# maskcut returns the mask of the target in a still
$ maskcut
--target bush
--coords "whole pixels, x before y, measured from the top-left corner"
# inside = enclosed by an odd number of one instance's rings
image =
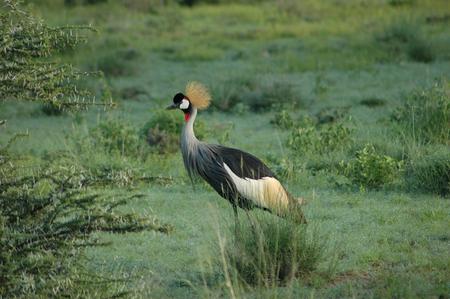
[[[393,118],[399,122],[406,131],[406,135],[415,141],[421,144],[426,143],[436,143],[449,144],[450,140],[450,91],[448,82],[442,81],[436,83],[430,88],[413,93],[406,98],[403,105],[394,111]]]
[[[222,111],[231,111],[238,103],[242,103],[248,106],[253,112],[261,112],[266,111],[274,107],[293,106],[297,106],[300,102],[298,95],[294,93],[292,85],[288,83],[275,81],[253,80],[243,78],[235,79],[223,82],[215,87],[214,86],[212,91],[214,100],[212,105]]]
[[[224,111],[231,111],[238,103],[242,103],[241,98],[242,93],[246,91],[251,89],[252,83],[250,79],[244,78],[240,78],[232,77],[232,78],[213,86],[212,91],[212,97],[215,101],[212,101],[212,106],[219,110]]]
[[[279,106],[295,106],[299,103],[299,99],[297,94],[295,94],[291,85],[282,81],[278,82],[272,81],[256,84],[252,90],[242,95],[242,101],[248,105],[249,105],[250,109],[257,112],[262,111],[266,111],[274,107]]]
[[[109,0],[64,0],[64,4],[68,6],[79,5],[77,4],[92,5],[101,3],[105,3]]]
[[[435,53],[434,53],[432,45],[430,45],[430,42],[422,38],[418,38],[412,42],[408,45],[407,52],[409,58],[414,61],[427,63],[432,62],[435,58]]]
[[[405,173],[405,178],[408,189],[412,191],[419,191],[432,193],[446,196],[450,194],[450,151],[445,147],[439,148],[420,153],[410,158],[407,165]]]
[[[295,124],[295,122],[292,117],[290,113],[286,110],[283,109],[275,114],[273,118],[271,119],[270,123],[281,129],[288,129],[292,128]]]
[[[398,58],[406,57],[414,61],[423,62],[427,63],[433,61],[435,57],[431,43],[424,36],[419,25],[408,21],[403,20],[394,23],[385,28],[384,32],[383,32],[377,36],[377,42],[381,42],[388,52]]]
[[[50,116],[58,116],[62,115],[64,111],[57,105],[51,102],[40,105],[42,106],[41,107],[41,110],[45,115]]]
[[[283,219],[269,215],[265,215],[258,217],[250,223],[241,224],[237,227],[235,236],[232,241],[226,244],[225,251],[229,264],[234,272],[238,281],[243,282],[252,286],[267,287],[283,284],[303,275],[307,275],[315,270],[324,254],[325,244],[319,236],[308,231],[308,227],[303,225],[299,225]]]
[[[120,213],[116,208],[129,202],[133,196],[126,197],[116,193],[113,199],[105,194],[101,195],[83,188],[83,176],[75,170],[78,165],[71,164],[52,167],[38,163],[34,160],[28,163],[25,157],[12,155],[8,149],[18,134],[4,146],[0,146],[0,298],[59,298],[64,297],[75,298],[98,297],[99,288],[103,291],[101,296],[116,297],[124,294],[108,288],[106,284],[112,280],[100,278],[82,266],[84,248],[90,246],[107,245],[93,238],[94,234],[100,232],[123,233],[136,231],[153,230],[167,233],[169,227],[158,223],[155,219],[138,215],[134,213]],[[66,26],[62,28],[49,27],[19,8],[17,1],[4,1],[0,15],[1,48],[0,65],[2,72],[0,97],[4,99],[37,101],[43,103],[49,103],[63,109],[79,110],[88,107],[93,101],[92,93],[78,86],[79,80],[87,76],[69,65],[58,63],[54,54],[73,48],[86,38],[79,34],[81,27]]]
[[[139,134],[144,137],[148,144],[156,149],[161,153],[169,153],[178,151],[180,142],[180,137],[183,125],[183,122],[179,114],[169,111],[157,111],[149,121],[144,125]],[[207,135],[205,123],[200,120],[196,120],[194,129],[197,138],[202,139]]]
[[[400,43],[405,43],[406,44],[415,40],[419,30],[418,24],[405,20],[400,20],[395,22],[388,25],[380,35],[379,33],[376,39],[387,44],[390,44],[394,46]]]
[[[80,263],[84,248],[88,246],[107,245],[96,241],[92,236],[96,232],[122,233],[152,230],[168,233],[171,227],[159,224],[157,220],[151,217],[117,211],[118,207],[128,203],[134,196],[124,196],[117,194],[112,198],[106,195],[101,195],[80,187],[83,176],[76,171],[74,165],[68,165],[52,167],[40,164],[38,169],[34,162],[32,167],[21,160],[27,161],[21,157],[12,157],[0,149],[0,153],[3,157],[8,156],[7,160],[0,160],[0,176],[2,180],[0,187],[0,297],[11,298],[88,297],[99,288],[104,288],[105,294],[110,292],[107,288],[107,279],[103,279],[103,283],[92,277],[91,273],[86,273]],[[25,167],[27,172],[22,173]]]
[[[416,1],[417,0],[388,0],[388,4],[392,6],[397,6],[410,5],[414,5]]]
[[[146,89],[142,87],[138,86],[129,86],[131,87],[126,87],[122,89],[118,92],[119,97],[123,100],[138,100],[150,97]]]
[[[386,100],[373,97],[374,98],[368,98],[364,99],[359,102],[360,104],[366,106],[370,108],[374,108],[384,106],[386,105]]]
[[[347,113],[349,109],[349,107],[330,107],[322,109],[315,115],[319,124],[331,123],[336,122],[344,118],[344,117]]]
[[[153,153],[135,127],[129,123],[118,118],[111,118],[100,121],[97,126],[90,128],[76,126],[66,136],[66,141],[74,151],[64,151],[47,153],[42,157],[47,161],[52,161],[57,165],[76,164],[78,170],[84,178],[80,183],[84,186],[101,186],[112,184],[119,186],[131,187],[139,183],[146,182],[166,183],[172,181],[172,177],[160,177],[161,169],[165,165],[163,161]]]
[[[0,98],[24,101],[34,101],[51,105],[62,110],[87,108],[94,102],[94,94],[89,90],[80,86],[80,80],[87,77],[85,73],[80,72],[70,64],[62,64],[56,58],[56,54],[75,49],[79,44],[86,42],[86,32],[93,29],[89,26],[75,26],[53,27],[48,26],[41,20],[34,17],[19,7],[19,3],[15,0],[3,1],[0,13],[0,39],[0,73]]]
[[[313,120],[306,120],[305,124],[294,128],[291,131],[286,145],[296,154],[301,154],[306,152],[327,153],[339,150],[343,150],[349,148],[353,142],[352,134],[353,130],[341,123],[333,124],[328,124],[318,127],[315,126]]]
[[[93,144],[94,148],[101,149],[110,154],[118,154],[122,156],[126,156],[139,158],[143,158],[146,152],[146,147],[144,142],[140,138],[137,130],[130,124],[119,119],[109,119],[101,122],[89,131],[89,139]]]
[[[399,178],[403,170],[403,161],[397,161],[390,156],[378,154],[373,146],[374,145],[367,144],[363,149],[356,152],[356,157],[348,162],[341,161],[340,165],[340,169],[343,175],[350,179],[354,184],[358,185],[362,188],[376,189],[386,185],[394,183],[395,180]]]
[[[132,75],[135,70],[132,60],[136,59],[140,54],[136,49],[132,48],[124,48],[113,52],[109,51],[97,57],[93,65],[90,65],[89,68],[94,71],[102,71],[106,76],[115,77]]]

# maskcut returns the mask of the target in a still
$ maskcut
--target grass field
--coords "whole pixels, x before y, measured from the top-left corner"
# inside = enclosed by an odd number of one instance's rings
[[[447,0],[361,1],[263,1],[259,3],[201,4],[190,7],[174,5],[161,6],[158,1],[109,1],[105,4],[69,6],[39,0],[27,7],[52,25],[92,24],[100,31],[89,35],[90,42],[80,49],[61,54],[61,59],[88,71],[103,70],[119,107],[111,111],[94,110],[77,114],[47,115],[38,104],[0,102],[0,118],[8,121],[0,136],[3,143],[15,133],[28,131],[30,136],[12,145],[12,151],[28,155],[31,168],[45,161],[71,163],[112,180],[112,185],[98,186],[96,190],[112,195],[125,192],[144,194],[123,209],[154,215],[175,228],[170,235],[148,232],[117,235],[100,233],[99,239],[112,242],[110,246],[87,248],[85,267],[104,277],[133,278],[113,286],[119,290],[129,290],[127,296],[139,298],[235,297],[256,298],[416,298],[449,298],[450,290],[450,140],[450,4]],[[231,206],[203,182],[197,182],[194,190],[186,174],[179,151],[154,150],[146,144],[140,130],[170,103],[174,94],[183,90],[186,83],[192,80],[202,81],[211,89],[214,105],[199,115],[205,140],[242,149],[258,156],[272,167],[290,192],[309,200],[304,209],[313,237],[325,241],[325,252],[314,272],[279,286],[243,286],[235,281],[228,283],[220,244],[233,238],[234,221]],[[419,99],[417,119],[405,103],[415,97]],[[376,153],[369,153],[370,162],[357,159],[372,144]],[[251,211],[253,217],[273,217],[261,211]],[[141,177],[158,177],[150,182],[140,182]],[[183,122],[181,113],[174,112],[176,121]],[[276,126],[284,116],[290,123]],[[98,128],[104,125],[117,124],[103,131]],[[161,122],[160,128],[172,123]]]

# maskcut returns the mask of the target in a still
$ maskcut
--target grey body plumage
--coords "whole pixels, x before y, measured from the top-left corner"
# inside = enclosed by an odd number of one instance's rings
[[[199,176],[205,180],[223,197],[227,199],[234,204],[239,205],[239,195],[233,182],[222,165],[220,157],[220,146],[206,143],[198,140],[195,135],[193,127],[197,114],[197,109],[193,106],[189,119],[184,126],[181,135],[181,150],[185,167],[190,177]]]
[[[218,193],[232,204],[236,216],[238,207],[248,210],[256,207],[273,212],[280,216],[284,217],[290,214],[296,215],[294,220],[305,224],[305,220],[301,210],[299,201],[287,192],[270,169],[264,163],[254,156],[241,150],[203,142],[197,139],[194,132],[194,123],[198,112],[196,107],[192,105],[189,97],[180,93],[174,96],[174,103],[167,108],[172,109],[180,108],[184,113],[186,122],[181,133],[181,150],[185,167],[190,177],[198,176],[202,178]]]

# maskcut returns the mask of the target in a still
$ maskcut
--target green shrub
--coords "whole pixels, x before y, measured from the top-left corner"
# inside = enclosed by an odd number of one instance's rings
[[[132,75],[135,71],[135,66],[132,61],[137,58],[140,54],[136,49],[132,48],[123,48],[116,51],[107,51],[103,54],[96,57],[93,64],[88,67],[94,71],[102,71],[106,76],[115,77]]]
[[[130,156],[140,158],[145,154],[146,147],[144,142],[140,138],[137,130],[130,124],[119,119],[108,119],[103,121],[102,121],[95,127],[90,130],[89,135],[89,140],[94,144],[94,148],[101,149],[110,154],[118,154],[122,156]]]
[[[401,176],[404,166],[403,161],[398,161],[388,156],[377,153],[373,145],[368,144],[362,149],[356,152],[355,158],[347,162],[342,161],[340,164],[340,169],[343,175],[350,179],[355,184],[362,188],[376,189],[386,185],[392,184]]]
[[[407,52],[409,58],[414,61],[427,63],[432,62],[435,58],[435,54],[433,50],[433,48],[429,41],[424,39],[425,38],[418,37],[412,42],[408,45]]]
[[[419,24],[408,21],[402,20],[391,24],[385,28],[383,32],[377,36],[377,42],[381,42],[386,49],[393,57],[398,59],[409,58],[410,60],[427,63],[433,61],[435,57],[435,54],[430,41],[425,38],[423,33]]]
[[[214,100],[212,102],[212,106],[219,110],[224,111],[231,111],[238,103],[242,103],[241,97],[242,93],[251,90],[252,82],[249,78],[242,78],[232,77],[232,78],[213,86],[212,91],[212,96]]]
[[[353,130],[342,123],[332,124],[328,124],[316,127],[312,120],[306,120],[305,124],[294,128],[291,131],[286,145],[296,154],[302,154],[306,152],[329,153],[338,150],[344,150],[350,147],[353,142],[352,134]]]
[[[419,30],[418,24],[405,20],[400,20],[392,23],[385,27],[382,33],[377,35],[377,40],[388,44],[392,44],[394,46],[400,43],[408,43],[415,40]]]
[[[300,102],[299,95],[295,93],[291,84],[282,81],[258,80],[242,78],[236,79],[235,78],[228,81],[222,82],[218,85],[214,87],[212,91],[214,100],[212,105],[222,111],[231,111],[238,103],[242,103],[248,106],[253,112],[261,112],[266,111],[274,107],[293,106],[297,106]]]
[[[433,148],[427,151],[412,156],[406,165],[405,177],[407,188],[412,191],[419,191],[439,194],[443,196],[446,196],[450,194],[450,151],[447,147],[437,148],[438,149]]]
[[[171,226],[160,224],[152,217],[138,215],[134,213],[121,213],[117,208],[130,202],[135,196],[115,194],[113,198],[105,194],[101,195],[83,188],[84,176],[77,171],[75,165],[61,165],[57,166],[37,165],[34,160],[31,165],[26,163],[27,159],[13,156],[1,149],[0,153],[3,157],[8,156],[8,160],[0,160],[0,176],[2,181],[0,185],[0,297],[7,298],[91,297],[100,288],[105,295],[113,296],[108,289],[108,279],[104,278],[102,283],[90,273],[86,273],[82,265],[84,248],[89,246],[106,245],[93,238],[94,233],[102,232],[121,233],[153,230],[168,233]],[[23,172],[24,167],[27,171]]]
[[[54,165],[63,164],[76,164],[78,171],[84,176],[83,186],[115,184],[117,186],[126,186],[130,187],[138,183],[157,180],[158,174],[145,172],[149,170],[142,164],[152,158],[152,153],[149,147],[141,137],[137,129],[129,123],[119,118],[110,118],[102,120],[95,126],[91,128],[86,128],[81,121],[81,126],[74,126],[72,131],[68,132],[66,136],[66,141],[73,150],[69,151],[53,152],[47,153],[42,157],[47,161],[53,161]]]
[[[416,2],[416,0],[388,0],[388,4],[392,6],[397,6],[410,5],[414,5]]]
[[[289,129],[293,127],[295,123],[291,115],[288,111],[283,109],[275,114],[273,118],[271,119],[270,123],[281,129]]]
[[[374,98],[368,98],[364,99],[359,102],[360,104],[366,106],[370,108],[374,108],[384,106],[386,105],[386,100],[373,97]]]
[[[319,124],[322,124],[335,122],[340,120],[344,118],[344,116],[348,113],[349,107],[330,107],[322,109],[315,115]]]
[[[86,42],[87,32],[92,31],[92,26],[75,26],[53,27],[48,26],[40,19],[36,18],[21,8],[17,0],[2,1],[2,8],[0,12],[0,53],[0,73],[0,98],[21,101],[33,101],[48,104],[63,110],[74,110],[89,107],[93,103],[94,95],[92,91],[83,87],[79,84],[82,79],[87,77],[86,73],[82,73],[70,64],[63,63],[55,57],[60,53],[73,50],[81,43]],[[91,78],[91,82],[98,81]],[[96,105],[101,104],[97,101]]]
[[[262,111],[266,111],[274,107],[279,106],[297,106],[299,102],[298,95],[294,93],[293,89],[291,84],[280,81],[281,82],[271,81],[266,82],[262,82],[258,84],[255,83],[253,90],[243,94],[242,97],[242,101],[248,105],[251,110],[258,112]]]
[[[251,286],[268,287],[274,286],[286,283],[293,279],[313,272],[317,267],[324,255],[325,243],[320,237],[308,230],[307,226],[295,224],[293,222],[269,215],[264,215],[252,220],[252,225],[245,221],[245,224],[240,224],[236,230],[235,237],[226,244],[225,251],[230,266],[238,281],[243,282]]]
[[[408,96],[401,107],[394,111],[393,118],[399,122],[406,131],[407,137],[413,138],[414,142],[422,143],[435,143],[450,144],[450,94],[449,83],[445,81],[441,81],[436,83],[430,88],[415,92]]]
[[[149,95],[146,89],[140,86],[129,86],[131,87],[126,87],[122,89],[118,92],[118,95],[121,99],[126,100],[137,100],[144,99],[149,97]]]
[[[64,111],[57,105],[51,102],[47,103],[45,103],[41,105],[41,110],[45,115],[52,116],[57,116],[62,115]]]
[[[281,156],[269,153],[265,158],[268,163],[269,167],[273,170],[277,177],[283,178],[285,180],[291,180],[295,178],[299,167],[298,167],[297,163],[294,158],[280,157]]]
[[[180,114],[172,111],[166,111],[157,111],[141,130],[140,135],[144,137],[147,143],[151,146],[155,148],[161,153],[178,152],[181,132],[184,122]],[[202,139],[207,135],[205,123],[200,120],[196,120],[194,129],[197,138]]]
[[[101,3],[105,3],[109,0],[64,0],[64,4],[68,6],[79,5],[79,4],[92,5]]]

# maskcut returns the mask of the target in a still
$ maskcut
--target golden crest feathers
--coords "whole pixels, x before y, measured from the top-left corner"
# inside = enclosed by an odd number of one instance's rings
[[[189,99],[193,106],[194,106],[198,109],[205,109],[209,106],[211,99],[211,97],[207,88],[202,84],[198,82],[192,81],[194,82],[189,82],[186,87],[185,93],[186,95]]]

